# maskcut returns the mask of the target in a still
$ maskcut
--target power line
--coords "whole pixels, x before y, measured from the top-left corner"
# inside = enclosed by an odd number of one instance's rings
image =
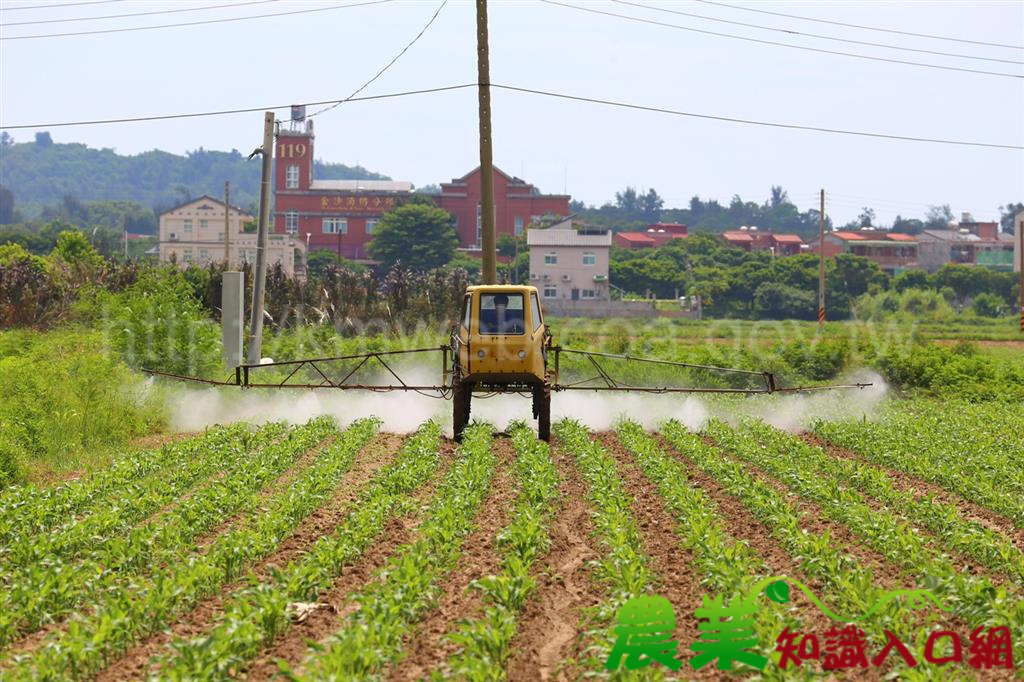
[[[945,70],[1019,79],[1024,79],[1024,75],[989,71],[917,62],[857,54],[798,45],[717,32],[620,14],[596,9],[563,3],[555,0],[540,0],[540,2],[586,12],[637,22],[721,37],[812,52],[850,57],[868,60]]]
[[[338,101],[320,110],[315,112],[308,117],[311,118],[331,110],[345,102],[350,100],[375,81],[400,59],[425,33],[433,23],[449,0],[443,0],[430,19],[413,39],[389,62],[375,75],[358,88],[346,98]]]
[[[32,21],[0,23],[0,28],[16,26],[32,25],[86,21],[96,21],[100,20],[158,15],[198,11],[278,2],[281,0],[251,0],[253,1],[196,7],[192,7],[135,13],[130,13],[100,16],[58,19],[38,20]]]
[[[291,105],[273,105],[256,107],[175,114],[159,115],[123,118],[29,124],[9,125],[0,124],[0,130],[6,129],[10,130],[36,128],[49,128],[153,121],[204,117],[257,112],[270,110],[289,109]],[[462,89],[474,87],[479,87],[477,83],[463,84],[385,94],[351,98],[346,101],[365,101],[394,98]],[[304,103],[305,106],[316,106],[334,103],[336,100],[321,101]]]
[[[709,0],[696,0],[701,3],[739,10],[754,12],[808,21],[881,32],[917,37],[994,47],[1024,50],[1024,46],[996,43],[929,34],[918,33],[900,30],[861,25],[821,19],[741,6]]]
[[[955,145],[1016,150],[1024,150],[1024,145],[1016,145],[930,138],[847,130],[822,127],[780,123],[680,111],[657,107],[633,104],[608,100],[563,94],[492,83],[490,87],[576,101],[600,104],[604,105],[673,115],[769,127],[888,139]]]
[[[60,4],[49,4],[28,6],[12,7],[0,7],[0,11],[8,11],[57,8],[83,5],[106,4],[126,1],[124,0],[87,0],[89,1],[62,3]]]
[[[47,34],[38,34],[23,36],[8,36],[0,37],[0,41],[9,40],[20,40],[89,35],[129,32],[222,23],[291,15],[305,14],[319,12],[392,2],[394,0],[365,0],[367,1],[343,5],[336,5],[325,7],[249,16],[217,19],[172,24],[87,31]]]
[[[491,83],[490,87],[500,89],[568,100],[671,115],[767,127],[907,141],[1001,149],[1024,150],[1024,145],[1017,145],[919,137],[783,123],[771,122],[682,111],[658,107],[558,93],[514,86]],[[0,129],[54,128],[59,127],[151,121],[236,114],[288,108],[292,105],[276,105],[236,109],[113,119],[10,125],[0,124]],[[351,98],[343,101],[365,101],[385,99],[478,87],[478,83],[463,84],[386,94]],[[334,104],[339,100],[307,102],[304,106],[318,106]]]
[[[812,38],[894,50],[974,60],[1023,65],[1023,61],[987,57],[907,47],[810,33],[788,29],[772,27],[730,20],[660,7],[651,6],[626,0],[611,0],[616,3],[645,9],[734,25]]]

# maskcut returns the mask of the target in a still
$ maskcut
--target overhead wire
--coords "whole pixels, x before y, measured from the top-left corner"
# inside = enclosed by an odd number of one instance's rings
[[[661,7],[653,6],[626,0],[610,0],[615,3],[655,11],[722,23],[812,38],[894,50],[927,54],[940,56],[1020,65],[1024,65],[1023,61],[979,56],[900,46],[804,32],[791,29],[772,27],[714,17]]]
[[[331,110],[352,99],[381,76],[392,66],[421,38],[434,22],[442,10],[447,5],[448,0],[443,0],[427,23],[423,27],[419,32],[402,50],[371,78],[363,84],[347,97],[321,109],[315,112],[308,117],[311,118]]]
[[[95,125],[129,123],[230,115],[272,110],[288,109],[293,105],[289,104],[196,112],[173,114],[104,119],[11,125],[0,124],[0,130],[8,130],[38,128],[48,128]],[[346,101],[367,101],[402,97],[478,87],[478,83],[470,83],[392,93],[351,98]],[[337,99],[305,103],[305,106],[316,106],[335,103]]]
[[[1012,74],[960,67],[902,60],[891,58],[858,54],[749,37],[713,31],[653,20],[560,2],[556,0],[538,0],[542,3],[559,6],[579,11],[612,17],[630,21],[715,36],[750,42],[818,53],[835,55],[874,61],[906,65],[943,70],[1017,79],[1024,79],[1024,74]]]
[[[16,26],[34,25],[58,23],[67,23],[85,21],[94,21],[178,13],[199,11],[279,2],[281,0],[251,0],[249,1],[199,7],[191,7],[133,13],[58,19],[37,20],[29,21],[0,23],[0,28]]]
[[[0,7],[0,11],[8,11],[57,8],[84,5],[107,4],[118,2],[123,2],[126,0],[87,0],[85,1],[54,4],[32,5],[30,6]]]
[[[714,1],[710,0],[696,0],[700,3],[738,10],[753,12],[807,21],[860,29],[924,38],[948,41],[985,46],[1024,50],[1024,46],[974,40],[954,37],[920,33],[895,29],[869,26],[790,14]]]
[[[0,36],[0,41],[39,39],[62,37],[118,33],[214,24],[293,15],[305,14],[394,2],[394,0],[363,0],[365,1],[341,5],[336,5],[283,12],[205,20],[181,23],[111,29],[44,34],[35,34],[23,36]]]
[[[879,133],[803,125],[772,122],[682,111],[652,106],[640,105],[617,101],[586,97],[491,83],[491,87],[502,89],[576,101],[593,103],[616,107],[680,116],[768,127],[887,139],[953,145],[1019,150],[1024,150],[1024,145],[1017,145],[922,137]]]
[[[1019,145],[921,137],[783,123],[682,111],[659,107],[559,93],[515,86],[490,83],[493,88],[542,96],[628,109],[686,117],[766,127],[906,141],[1001,149],[1024,150],[1024,145]],[[176,114],[79,121],[8,125],[0,124],[0,129],[52,128],[60,127],[154,121],[236,114],[288,108],[292,105],[267,106]],[[370,101],[478,87],[478,83],[463,84],[377,95],[350,98],[342,101]],[[316,102],[307,102],[304,106],[319,106],[338,103],[338,99]]]

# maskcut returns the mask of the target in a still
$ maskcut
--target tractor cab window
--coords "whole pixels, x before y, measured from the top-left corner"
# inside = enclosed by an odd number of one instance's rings
[[[465,299],[464,310],[464,314],[462,322],[462,326],[468,331],[470,328],[471,320],[472,300],[472,296],[466,296]]]
[[[542,318],[541,318],[539,301],[536,293],[531,293],[531,303],[533,323],[535,332],[539,329],[542,323]]]
[[[507,294],[500,293],[496,294],[480,294],[480,307],[479,330],[481,334],[508,335],[525,333],[524,308],[524,298],[522,294],[514,293]]]

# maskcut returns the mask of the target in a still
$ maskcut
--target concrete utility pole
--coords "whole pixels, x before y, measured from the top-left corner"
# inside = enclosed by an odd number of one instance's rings
[[[127,218],[127,214],[122,216],[122,220],[124,249],[124,256],[126,262],[128,259],[128,241]]]
[[[487,20],[487,0],[476,0],[478,64],[479,135],[481,182],[482,254],[482,276],[483,284],[497,284],[496,263],[495,215],[493,180],[493,162],[491,128],[488,37]]]
[[[825,230],[825,191],[821,188],[820,193],[819,232],[819,269],[818,316],[819,328],[823,328],[825,323],[825,246],[824,242]]]
[[[268,230],[270,199],[270,181],[274,144],[275,114],[271,111],[265,113],[262,155],[262,168],[259,211],[257,241],[256,268],[253,292],[253,298],[248,357],[248,364],[259,364],[261,357],[261,348],[264,308],[264,298],[266,271],[266,252],[268,240]]]
[[[230,195],[229,186],[229,181],[225,181],[224,188],[224,202],[225,206],[224,219],[224,259],[226,268],[230,268],[230,219],[229,214],[230,208],[229,199]]]

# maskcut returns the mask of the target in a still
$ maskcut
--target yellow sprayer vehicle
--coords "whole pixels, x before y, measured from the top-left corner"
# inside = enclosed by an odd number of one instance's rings
[[[342,356],[237,365],[226,382],[150,371],[151,374],[219,386],[231,385],[246,388],[284,388],[383,391],[405,391],[453,401],[453,436],[459,441],[470,417],[474,393],[478,399],[500,394],[518,394],[532,399],[532,415],[538,422],[538,436],[544,440],[550,439],[551,393],[571,390],[650,393],[719,393],[750,394],[807,391],[835,388],[862,388],[871,384],[780,388],[772,373],[603,353],[557,346],[545,321],[537,289],[531,286],[507,285],[468,286],[449,344],[430,348],[387,350]],[[403,380],[402,373],[423,365],[416,356],[441,355],[441,383],[417,384]],[[562,356],[572,357],[563,374]],[[403,365],[403,359],[412,357],[412,366]]]
[[[538,420],[538,434],[541,439],[548,440],[550,433],[551,378],[547,362],[552,337],[544,323],[538,292],[533,286],[486,285],[469,287],[464,298],[461,317],[451,334],[452,369],[453,427],[455,438],[459,439],[469,421],[472,393],[494,393],[517,392],[531,394],[533,408],[533,417]]]

